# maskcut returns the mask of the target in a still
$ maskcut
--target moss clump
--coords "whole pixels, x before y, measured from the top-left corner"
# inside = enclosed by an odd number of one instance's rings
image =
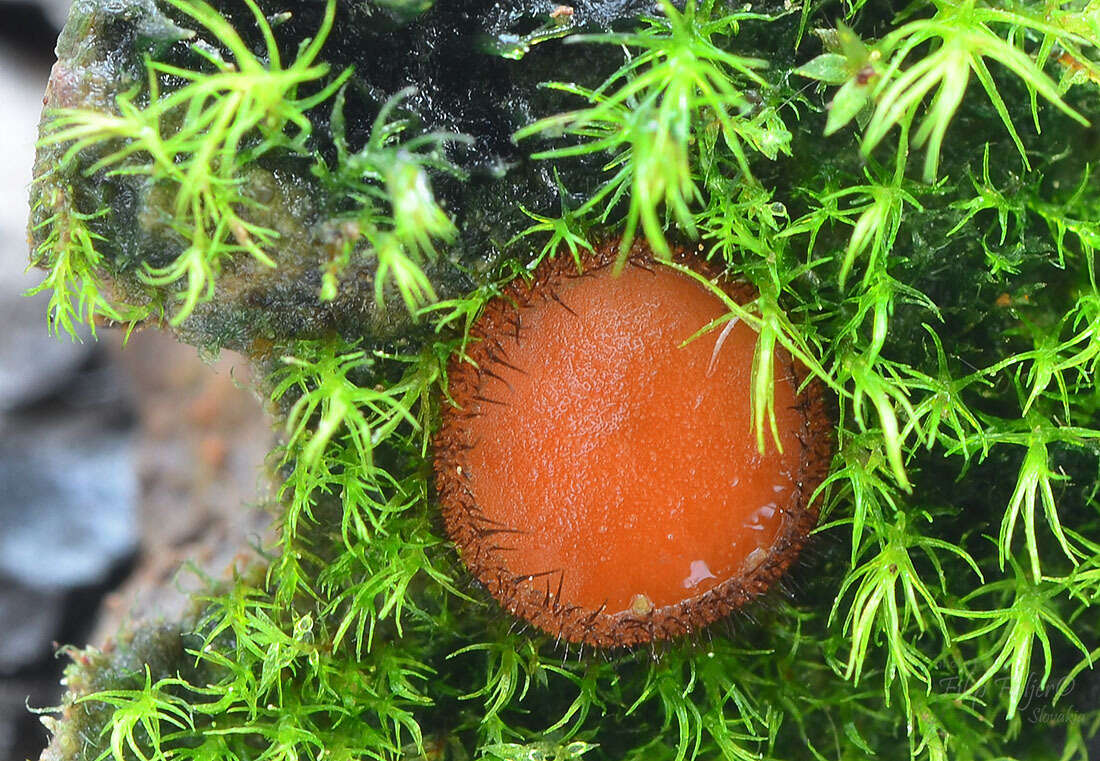
[[[755,758],[1083,758],[1100,721],[1090,671],[1099,652],[1100,516],[1097,505],[1100,191],[1095,178],[1099,23],[1094,4],[1030,2],[730,6],[708,0],[642,6],[610,0],[581,8],[541,3],[303,3],[292,8],[170,0],[164,3],[77,3],[51,87],[48,110],[33,197],[36,260],[50,271],[55,326],[79,320],[164,320],[200,346],[244,348],[255,356],[287,438],[278,460],[282,531],[265,574],[211,594],[186,634],[201,643],[172,671],[130,667],[126,692],[107,682],[81,699],[99,709],[67,756],[161,759],[378,758],[616,759]],[[446,365],[486,303],[545,256],[577,256],[603,234],[644,237],[654,252],[689,244],[758,292],[712,326],[739,319],[757,331],[752,387],[753,434],[764,447],[774,421],[774,356],[781,346],[825,385],[836,412],[836,454],[817,501],[824,517],[814,554],[780,594],[724,628],[653,650],[593,657],[516,627],[468,578],[442,536],[431,487],[429,440],[445,398]]]

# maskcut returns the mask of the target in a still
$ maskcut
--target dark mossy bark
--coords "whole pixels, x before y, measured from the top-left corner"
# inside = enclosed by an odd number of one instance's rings
[[[458,227],[459,237],[427,272],[441,299],[459,295],[484,281],[505,252],[523,257],[523,250],[506,245],[529,222],[518,207],[553,213],[559,204],[558,186],[547,165],[529,159],[539,141],[519,147],[511,134],[537,117],[567,107],[567,98],[538,85],[555,78],[595,86],[620,64],[615,49],[550,41],[533,48],[521,61],[502,57],[493,47],[502,35],[517,34],[543,20],[554,6],[546,2],[484,4],[472,2],[440,4],[418,13],[372,3],[341,3],[321,58],[331,66],[328,81],[350,67],[354,72],[346,88],[347,141],[353,150],[369,138],[371,124],[388,99],[411,87],[399,110],[401,118],[411,120],[410,134],[444,132],[470,139],[447,149],[456,173],[433,177],[437,196]],[[339,237],[340,220],[349,212],[349,200],[321,183],[308,156],[276,152],[260,157],[241,180],[243,195],[257,202],[247,219],[279,234],[268,255],[279,265],[274,270],[245,257],[225,262],[217,282],[217,293],[177,329],[183,339],[210,350],[229,348],[255,354],[292,339],[337,334],[347,338],[389,339],[415,329],[401,300],[392,293],[383,305],[373,300],[374,258],[362,245],[343,274],[339,297],[332,301],[320,300],[322,267]],[[209,66],[193,49],[200,39],[217,51],[220,42],[192,20],[168,6],[148,1],[90,2],[77,2],[57,46],[58,58],[45,99],[47,120],[53,108],[82,108],[114,114],[116,97],[136,92],[137,103],[149,100],[144,57],[200,71]],[[103,276],[120,302],[163,304],[174,296],[173,286],[152,288],[138,276],[144,266],[161,267],[178,257],[188,243],[171,229],[170,198],[145,177],[85,172],[112,144],[60,167],[65,145],[41,148],[32,193],[34,245],[42,243],[42,223],[55,209],[42,201],[58,190],[80,214],[96,215],[88,225],[102,238]],[[573,31],[598,32],[631,25],[643,3],[609,0],[577,12]],[[275,29],[283,57],[292,61],[301,42],[315,35],[323,14],[323,3],[303,3]],[[306,115],[316,127],[305,153],[333,161],[330,100]],[[224,3],[219,8],[259,56],[264,48],[255,21],[242,3]],[[599,165],[592,160],[565,172],[562,181],[580,198],[599,182]]]

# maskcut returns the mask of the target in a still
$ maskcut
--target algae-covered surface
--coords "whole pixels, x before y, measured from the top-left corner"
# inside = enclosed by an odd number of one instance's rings
[[[537,46],[520,61],[491,53],[510,29],[533,23],[541,14],[521,7],[470,5],[411,16],[351,2],[326,19],[324,3],[307,3],[275,21],[274,51],[284,57],[285,78],[262,83],[250,68],[268,66],[271,54],[247,8],[221,10],[242,41],[260,48],[247,62],[235,61],[232,49],[217,66],[204,59],[218,49],[218,31],[151,2],[76,4],[58,44],[59,59],[47,93],[47,109],[87,109],[114,114],[118,97],[147,112],[114,124],[65,123],[73,135],[96,144],[77,161],[62,161],[72,144],[62,139],[39,152],[34,225],[62,210],[83,215],[90,234],[103,237],[95,247],[120,301],[134,304],[139,315],[173,316],[188,340],[210,348],[254,349],[254,344],[339,332],[349,337],[390,336],[410,330],[408,312],[400,299],[369,299],[379,258],[369,250],[369,226],[387,213],[388,193],[405,182],[412,205],[421,191],[450,218],[442,222],[414,207],[408,225],[448,241],[447,256],[426,269],[431,288],[440,298],[466,293],[498,263],[509,240],[526,226],[519,204],[551,209],[559,192],[548,170],[512,141],[512,133],[565,100],[538,85],[561,75],[594,85],[618,63],[611,51],[579,48],[564,60]],[[221,65],[224,82],[195,82],[193,94],[152,117],[148,113],[147,59],[208,75]],[[114,173],[122,164],[141,165],[141,155],[112,158],[111,151],[146,126],[158,130],[171,167],[150,166],[151,173]],[[199,193],[210,241],[202,264],[172,267],[195,241],[191,204],[180,202],[176,182]],[[585,27],[600,32],[637,11],[620,1],[592,9]],[[247,122],[266,133],[270,96],[284,103],[270,128],[279,137],[267,144],[231,131],[229,120]],[[325,300],[319,299],[324,271],[338,258],[340,287]],[[199,290],[203,304],[196,309],[176,304],[181,285]],[[186,159],[207,149],[219,155],[207,189],[206,162]],[[325,35],[323,50],[305,57],[296,50],[300,41],[315,38]],[[421,167],[435,170],[432,189],[417,187]],[[222,206],[239,210],[241,220],[211,219]],[[166,68],[158,72],[166,89],[178,84]],[[109,158],[86,180],[93,158]],[[561,33],[580,25],[565,19]],[[237,93],[246,102],[226,104]],[[200,120],[188,108],[205,109]]]
[[[186,621],[126,635],[113,652],[75,651],[49,757],[61,759],[411,759],[1084,758],[1100,724],[1100,684],[1091,665],[1100,654],[1100,512],[1097,505],[1100,302],[1094,263],[1100,236],[1100,187],[1092,169],[1099,151],[1100,7],[1095,2],[681,3],[418,2],[403,0],[204,4],[201,0],[77,0],[58,47],[31,196],[33,262],[47,271],[51,326],[62,335],[78,324],[164,327],[206,350],[237,349],[252,355],[285,445],[271,457],[281,500],[279,541],[197,600]],[[517,623],[474,582],[444,534],[430,479],[430,441],[446,396],[446,368],[485,303],[546,256],[570,257],[611,240],[643,241],[660,259],[687,245],[756,290],[754,300],[728,308],[758,333],[752,376],[753,436],[768,449],[775,351],[789,351],[826,390],[836,444],[828,478],[815,497],[823,517],[808,551],[778,590],[718,626],[655,647],[582,652]]]

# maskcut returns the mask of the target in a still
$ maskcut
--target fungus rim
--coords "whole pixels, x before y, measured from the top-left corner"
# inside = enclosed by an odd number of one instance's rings
[[[487,540],[503,529],[488,524],[474,498],[464,453],[474,446],[463,440],[466,422],[480,413],[474,404],[461,405],[463,399],[476,400],[484,377],[495,377],[488,366],[502,361],[509,367],[505,347],[498,336],[520,331],[519,310],[558,301],[552,284],[563,278],[587,277],[616,265],[619,255],[618,241],[613,239],[600,243],[578,261],[564,256],[544,259],[527,279],[519,276],[488,302],[470,329],[466,349],[451,356],[448,366],[447,400],[441,406],[440,425],[432,440],[435,489],[447,533],[468,570],[506,611],[560,640],[606,648],[631,647],[693,634],[762,596],[793,564],[818,520],[819,508],[811,496],[826,478],[832,451],[831,421],[826,411],[823,385],[781,347],[776,349],[776,362],[785,365],[794,383],[803,426],[796,436],[802,448],[799,472],[778,533],[765,555],[747,572],[731,576],[699,595],[641,613],[641,608],[610,614],[576,605],[564,605],[553,595],[522,584],[523,579],[494,558]],[[739,304],[751,301],[757,291],[750,284],[730,279],[720,269],[687,249],[675,248],[672,260],[706,277]],[[643,242],[637,241],[624,263],[647,269],[663,265]]]

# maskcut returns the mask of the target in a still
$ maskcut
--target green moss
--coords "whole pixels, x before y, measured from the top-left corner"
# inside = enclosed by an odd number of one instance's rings
[[[114,288],[152,315],[164,303],[193,341],[251,348],[286,436],[277,460],[283,513],[265,573],[212,592],[178,641],[191,644],[176,668],[98,661],[82,671],[83,757],[203,759],[392,758],[606,759],[785,758],[1082,758],[1100,723],[1091,662],[1100,654],[1100,512],[1096,501],[1100,334],[1095,258],[1100,232],[1095,133],[1100,12],[1093,4],[915,2],[898,13],[879,4],[735,10],[716,2],[664,3],[652,17],[632,19],[614,2],[557,22],[545,8],[516,3],[471,16],[466,5],[387,15],[378,29],[363,29],[371,6],[306,8],[280,27],[250,3],[221,11],[173,0],[210,40],[153,49],[148,86],[64,115],[45,139],[65,160],[39,184],[35,232],[60,328],[93,318],[136,319]],[[542,256],[575,256],[598,235],[644,235],[657,252],[690,242],[760,293],[712,325],[740,318],[759,332],[752,379],[754,433],[763,447],[772,422],[772,353],[784,346],[829,388],[836,417],[836,455],[821,500],[820,537],[790,587],[697,639],[634,652],[579,653],[519,626],[472,584],[439,528],[430,488],[429,438],[446,395],[446,367],[485,302]],[[131,209],[112,195],[102,211],[82,205],[97,192],[88,172],[120,192],[140,177],[145,214],[165,209],[180,243],[155,264],[145,246],[129,259],[111,232]],[[227,110],[244,75],[288,84],[258,110]],[[261,177],[276,186],[268,199],[302,198],[282,224],[255,205]],[[194,191],[172,172],[206,178],[223,207],[175,206]],[[515,111],[463,94],[454,61],[498,100],[510,93]],[[158,120],[179,110],[232,124],[219,131]],[[157,170],[157,151],[184,135],[193,141]],[[92,129],[92,125],[151,125],[155,137]],[[218,219],[259,226],[243,242]],[[194,242],[209,243],[196,270],[185,265]],[[307,254],[281,247],[290,239],[318,244]],[[350,49],[367,58],[345,75]],[[125,673],[125,682],[95,681],[98,674]]]

